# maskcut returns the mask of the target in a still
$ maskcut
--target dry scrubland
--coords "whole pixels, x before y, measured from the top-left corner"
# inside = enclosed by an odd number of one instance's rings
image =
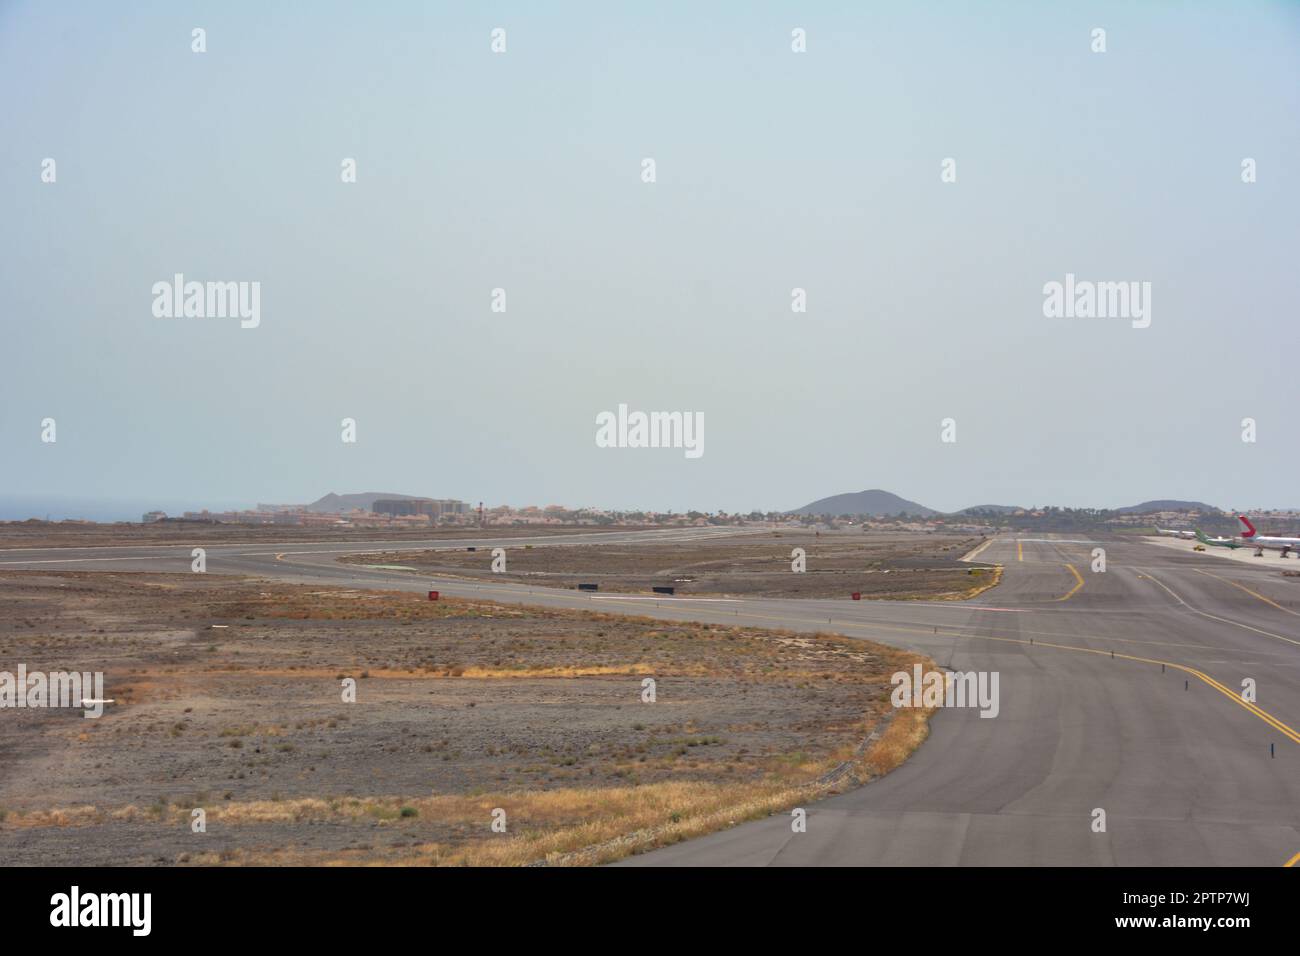
[[[164,545],[193,546],[229,543],[348,542],[455,540],[488,536],[503,538],[590,534],[613,531],[646,530],[640,526],[534,526],[477,528],[452,526],[402,529],[353,527],[317,528],[288,525],[254,525],[189,522],[78,524],[29,520],[20,522],[0,522],[0,548],[37,548]]]
[[[393,551],[349,556],[343,560],[357,564],[406,566],[424,573],[511,580],[551,587],[574,588],[579,583],[596,583],[602,591],[649,593],[654,586],[673,586],[678,594],[783,597],[846,598],[854,591],[873,599],[965,598],[989,583],[989,576],[972,575],[959,559],[984,539],[967,535],[827,533],[781,531],[688,541],[577,544],[560,547],[506,547],[507,572],[493,575],[491,549],[408,552]],[[791,573],[791,551],[798,546],[806,551],[806,573]]]
[[[7,864],[579,864],[600,862],[777,811],[890,771],[925,738],[926,713],[890,709],[888,676],[917,658],[863,641],[736,627],[674,624],[595,613],[517,608],[461,599],[431,603],[406,593],[324,589],[216,576],[63,572],[0,573],[0,670],[104,670],[112,704],[98,721],[60,710],[0,710],[0,840]],[[357,678],[358,703],[342,703],[340,678]],[[656,677],[658,702],[641,703],[642,676]],[[207,833],[190,832],[191,809],[207,812]],[[507,833],[489,829],[494,808],[507,811]]]

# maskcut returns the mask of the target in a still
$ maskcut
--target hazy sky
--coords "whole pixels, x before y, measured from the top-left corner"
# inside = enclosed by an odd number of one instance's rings
[[[0,490],[12,494],[238,501],[307,501],[329,491],[384,490],[497,503],[717,509],[789,509],[830,494],[880,486],[941,510],[985,503],[1115,506],[1167,495],[1238,507],[1298,506],[1300,233],[1300,4],[814,3],[0,3],[0,373]],[[619,406],[704,413],[706,453],[595,447],[596,415]],[[244,330],[237,319],[155,318],[151,286],[178,273],[190,279],[261,282],[261,326]],[[1151,282],[1151,321],[1044,318],[1042,286],[1069,273],[1086,280]],[[343,158],[357,159],[357,183],[340,182]],[[807,313],[791,312],[792,288],[807,289]],[[356,444],[340,441],[342,418],[357,420]],[[957,442],[940,442],[941,419],[956,419]],[[492,289],[507,289],[507,312],[490,311]],[[207,53],[191,52],[192,28],[206,29]],[[793,28],[807,30],[807,53],[791,52]],[[40,441],[45,417],[57,420],[57,443]],[[940,182],[944,158],[956,159],[957,182]],[[489,49],[495,27],[506,29],[507,53]],[[1106,29],[1106,53],[1091,52],[1093,28]],[[1241,441],[1244,417],[1257,420],[1257,442]],[[40,181],[44,158],[56,159],[57,182]],[[1256,160],[1258,182],[1241,182],[1245,157]],[[657,182],[641,181],[644,157],[655,159]]]

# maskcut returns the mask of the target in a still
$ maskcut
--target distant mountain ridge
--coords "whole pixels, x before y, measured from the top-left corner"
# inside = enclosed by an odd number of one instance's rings
[[[916,517],[963,516],[981,512],[1003,514],[1032,510],[1019,506],[997,505],[977,505],[954,512],[945,513],[906,499],[882,489],[872,489],[867,491],[835,495],[821,499],[785,513],[793,515],[896,515],[900,513]],[[1125,507],[1111,510],[1119,514],[1137,514],[1164,511],[1188,511],[1195,510],[1208,514],[1222,513],[1220,509],[1202,502],[1173,499],[1156,499]]]
[[[1144,502],[1115,510],[1119,513],[1145,513],[1163,511],[1185,511],[1196,510],[1205,513],[1220,513],[1221,509],[1201,502],[1172,499],[1158,499]]]
[[[818,500],[787,513],[803,515],[829,515],[852,514],[893,515],[901,513],[913,516],[928,517],[941,514],[934,510],[881,489],[872,489],[854,493],[840,494]]]
[[[341,495],[331,492],[306,506],[306,510],[313,513],[342,514],[356,509],[371,511],[375,500],[388,499],[409,500],[419,496],[415,496],[393,493],[378,493],[370,492],[345,494]]]

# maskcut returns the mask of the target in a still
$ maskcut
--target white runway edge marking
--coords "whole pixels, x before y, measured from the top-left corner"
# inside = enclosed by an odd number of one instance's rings
[[[1015,613],[1033,613],[1033,609],[1019,608],[1009,608],[973,605],[965,605],[955,602],[951,604],[912,602],[897,602],[912,607],[927,607],[965,611],[985,611]],[[886,605],[886,601],[876,602],[881,605]]]
[[[1,548],[0,554],[17,553],[39,553],[53,551],[84,551],[156,548],[170,548],[187,549],[182,556],[189,560],[188,545],[138,543],[140,544],[35,548]],[[765,529],[718,528],[707,531],[702,528],[689,537],[677,537],[687,533],[681,530],[665,529],[663,540],[690,540],[711,537],[763,534]],[[561,537],[568,541],[584,538],[602,538],[608,536],[653,535],[658,532],[615,531],[573,535],[508,538],[512,542],[541,542],[554,541]],[[219,542],[212,546],[217,548],[254,547],[276,548],[285,546],[308,545],[327,542],[288,542],[270,543],[247,541],[243,542]],[[402,538],[390,541],[361,542],[367,546],[358,548],[360,553],[384,549],[376,546],[407,543]],[[415,546],[387,550],[459,550],[460,546],[443,542],[447,547]],[[145,558],[119,558],[107,559],[75,558],[56,559],[60,561],[119,560],[141,560],[171,557],[156,554]],[[261,556],[278,553],[272,551],[238,552],[236,556]],[[284,553],[316,554],[333,553],[358,553],[350,549],[343,551],[309,551]],[[38,561],[0,562],[0,564],[20,564],[49,563]],[[677,536],[666,537],[670,533]]]
[[[671,595],[653,596],[596,595],[591,595],[592,600],[656,601],[687,602],[732,603],[737,603],[739,599],[697,598],[669,596]]]
[[[1271,632],[1237,621],[1217,616],[1193,607],[1174,591],[1150,573],[1149,569],[1143,569],[1129,568],[1139,578],[1144,577],[1152,581],[1176,600],[1178,604],[1182,606],[1192,613],[1202,617],[1244,629],[1295,645],[1300,645],[1300,641]]]
[[[399,540],[392,542],[377,542],[375,546],[317,550],[236,552],[237,557],[258,557],[276,554],[289,555],[361,554],[379,551],[398,552],[428,551],[433,552],[457,552],[465,550],[468,545],[442,544],[435,546],[405,544]],[[490,539],[493,544],[480,544],[473,547],[486,549],[494,544],[509,549],[513,542],[538,542],[537,547],[552,546],[558,547],[586,544],[580,539],[599,537],[594,534],[569,536],[562,540],[543,538]],[[683,537],[661,537],[604,543],[636,545],[643,540],[654,542],[694,541],[709,537],[724,536],[715,534]],[[755,534],[759,532],[736,532],[736,534]]]
[[[25,566],[42,564],[140,561],[191,560],[188,553],[102,558],[93,558],[79,557],[56,559],[43,559],[24,561],[0,561],[0,566]],[[291,555],[358,554],[370,553],[377,550],[398,551],[459,551],[464,549],[456,547],[420,548],[408,547],[371,548],[311,551],[267,552],[236,552],[234,557],[259,557],[272,556],[276,554]],[[220,558],[227,556],[217,552],[215,557]],[[557,543],[549,546],[563,546]]]
[[[63,563],[85,563],[131,561],[182,560],[188,560],[188,556],[183,554],[175,555],[102,558],[79,558],[45,559],[30,561],[10,561],[0,562],[0,565],[25,565]]]
[[[1064,543],[1093,544],[1099,543],[1094,540],[1072,539],[1059,539],[1055,538],[1051,539],[1037,538],[1019,538],[1018,541],[1036,543],[1051,543],[1055,544]]]
[[[973,560],[993,543],[997,539],[991,538],[975,548],[959,559],[962,562],[968,562]]]

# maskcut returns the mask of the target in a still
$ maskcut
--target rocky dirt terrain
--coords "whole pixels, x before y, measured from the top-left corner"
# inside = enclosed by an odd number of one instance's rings
[[[216,575],[14,571],[0,574],[0,671],[103,671],[109,703],[102,718],[86,720],[79,709],[0,709],[0,840],[7,864],[169,864],[270,863],[557,864],[598,862],[792,806],[828,792],[818,778],[840,766],[839,787],[866,780],[895,767],[924,738],[926,713],[889,708],[889,676],[916,660],[908,654],[861,641],[739,627],[674,624],[595,613],[521,608],[464,600],[429,602],[418,595],[290,585]],[[655,702],[643,701],[647,677],[655,682]],[[355,681],[355,703],[343,696]]]
[[[715,539],[614,544],[597,542],[554,548],[505,547],[506,571],[493,575],[491,549],[387,552],[347,556],[344,561],[366,565],[400,565],[425,573],[484,578],[493,577],[551,587],[574,588],[581,583],[596,584],[601,591],[649,593],[653,587],[673,587],[676,594],[785,597],[846,598],[855,590],[865,598],[893,599],[966,597],[993,579],[975,574],[958,559],[981,543],[981,538],[965,535],[782,531]],[[806,557],[806,572],[792,573],[792,550],[802,547]]]
[[[642,526],[523,526],[478,528],[470,526],[445,526],[402,529],[355,527],[316,528],[287,525],[226,524],[195,521],[171,520],[146,524],[133,523],[51,522],[28,520],[16,522],[0,522],[0,549],[74,547],[166,545],[190,546],[207,544],[280,542],[336,542],[346,545],[349,541],[414,540],[481,538],[485,536],[505,538],[589,534],[613,531],[643,530]]]

